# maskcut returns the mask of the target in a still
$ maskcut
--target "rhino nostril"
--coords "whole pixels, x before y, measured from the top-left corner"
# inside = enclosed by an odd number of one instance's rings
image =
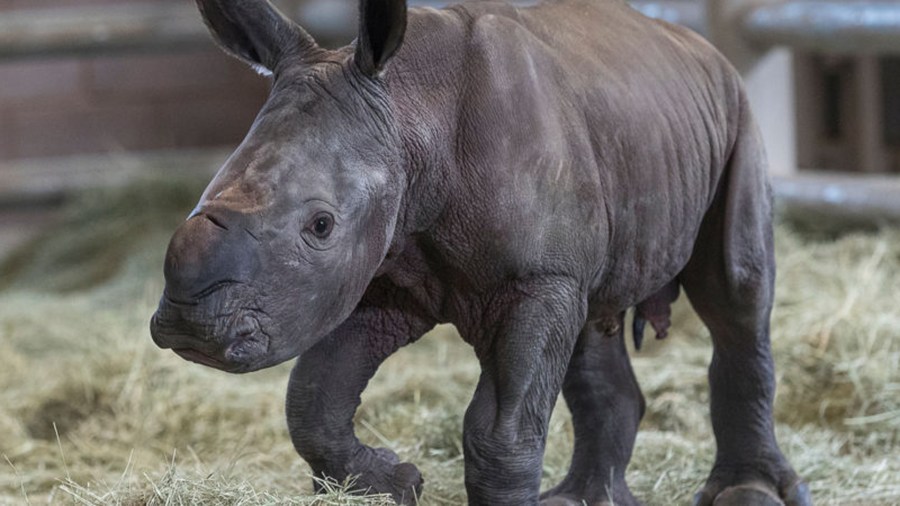
[[[227,232],[229,229],[219,218],[211,214],[203,213],[203,216],[208,220],[214,225],[219,228]]]

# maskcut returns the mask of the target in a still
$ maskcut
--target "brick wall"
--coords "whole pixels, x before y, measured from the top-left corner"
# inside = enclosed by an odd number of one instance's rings
[[[210,45],[210,49],[175,54],[128,55],[82,59],[64,59],[0,62],[0,160],[133,150],[148,150],[229,145],[237,143],[245,133],[266,96],[268,83],[243,64],[226,56]],[[37,8],[76,4],[71,0],[4,0],[0,11],[12,8]],[[114,3],[110,0],[78,0],[77,5]]]

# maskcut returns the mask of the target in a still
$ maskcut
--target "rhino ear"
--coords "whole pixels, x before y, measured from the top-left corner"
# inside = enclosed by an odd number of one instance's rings
[[[271,75],[281,60],[290,55],[311,56],[318,50],[318,46],[309,34],[282,14],[267,0],[195,0],[205,22],[219,45],[228,53],[248,63],[263,75]]]
[[[360,7],[360,23],[355,60],[360,69],[367,75],[374,76],[378,74],[400,46],[405,34],[407,23],[407,6],[405,0],[361,0]]]

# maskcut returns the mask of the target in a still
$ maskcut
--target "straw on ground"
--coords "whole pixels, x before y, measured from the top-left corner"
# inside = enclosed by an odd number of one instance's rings
[[[292,449],[282,416],[289,364],[249,376],[233,377],[189,363],[153,347],[146,326],[162,287],[161,260],[169,234],[197,198],[198,186],[184,181],[146,181],[130,188],[86,194],[56,228],[0,265],[0,503],[109,504],[389,504],[386,498],[348,496],[353,484],[324,484],[328,494],[313,498],[309,470]],[[900,269],[900,230],[815,239],[784,225],[777,232],[779,276],[773,340],[780,382],[776,410],[780,443],[801,474],[808,479],[819,505],[900,505]],[[388,445],[421,467],[426,481],[423,504],[464,504],[461,428],[463,412],[477,380],[478,366],[471,352],[450,327],[442,327],[387,362],[366,393],[356,423],[362,440],[372,445]],[[706,373],[710,350],[707,334],[683,301],[676,307],[675,330],[669,339],[634,355],[634,364],[649,404],[628,476],[635,493],[651,505],[686,504],[708,472],[714,450],[708,420]],[[544,482],[548,487],[564,475],[570,454],[571,426],[562,403],[551,421]]]

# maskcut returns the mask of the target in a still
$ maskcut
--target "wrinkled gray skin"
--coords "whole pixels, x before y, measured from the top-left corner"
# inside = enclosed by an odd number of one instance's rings
[[[210,185],[190,219],[174,234],[165,263],[166,290],[151,326],[155,342],[190,360],[235,373],[257,370],[300,356],[290,379],[286,413],[294,445],[318,475],[340,479],[356,474],[361,490],[391,493],[399,503],[413,503],[423,484],[419,472],[389,450],[364,447],[354,435],[352,419],[365,386],[383,360],[439,323],[452,322],[474,349],[483,369],[464,427],[465,479],[470,505],[638,504],[623,480],[644,404],[624,347],[623,314],[637,307],[636,341],[646,320],[665,336],[670,305],[682,286],[712,334],[711,413],[718,448],[714,467],[696,505],[810,505],[808,492],[776,446],[772,416],[774,378],[768,331],[775,273],[765,156],[738,77],[725,60],[694,33],[638,15],[620,0],[557,0],[524,10],[493,2],[472,2],[445,10],[407,9],[402,0],[362,0],[359,38],[352,47],[326,51],[263,0],[197,0],[206,21],[225,50],[274,75],[272,94],[245,140]],[[574,414],[575,450],[568,476],[552,491],[539,495],[545,437],[553,403],[561,391]]]

